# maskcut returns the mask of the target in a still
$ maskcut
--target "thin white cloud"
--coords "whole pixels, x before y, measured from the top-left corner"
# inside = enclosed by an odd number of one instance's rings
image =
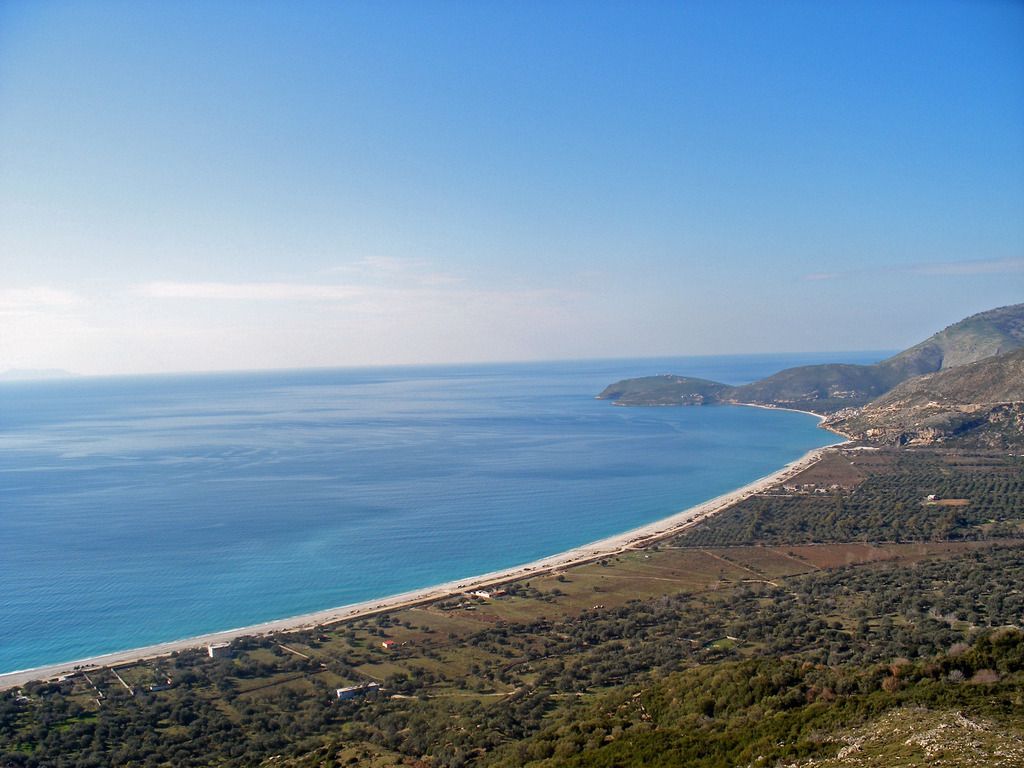
[[[260,323],[277,323],[294,328],[305,327],[309,314],[279,314],[286,306],[303,303],[316,312],[315,327],[339,326],[373,328],[372,335],[380,335],[376,324],[384,323],[390,334],[405,328],[405,335],[415,335],[416,329],[433,325],[441,335],[454,337],[472,335],[485,326],[563,325],[572,319],[571,307],[578,305],[583,297],[576,291],[528,288],[500,290],[462,285],[326,285],[298,282],[257,283],[243,282],[149,282],[132,288],[131,294],[144,299],[154,299],[152,311],[178,313],[185,310],[183,303],[199,300],[213,303],[217,307],[210,321],[220,326],[227,322],[250,322],[252,315],[233,315],[235,308],[244,312],[259,305]]]
[[[1024,272],[1024,258],[1008,258],[1008,259],[974,260],[913,265],[904,271],[914,274],[941,275],[1006,274],[1020,272]]]
[[[135,370],[198,370],[267,368],[557,357],[560,347],[585,336],[595,321],[590,293],[573,288],[560,289],[526,284],[499,287],[474,283],[471,276],[454,283],[436,283],[422,278],[433,274],[428,270],[417,279],[373,280],[361,276],[321,275],[321,280],[294,277],[277,282],[164,280],[139,283],[100,300],[91,324],[108,329],[80,347],[91,350],[85,362],[73,357],[77,349],[53,360],[67,361],[60,366],[80,371],[123,370],[127,358]]]
[[[383,274],[392,275],[425,272],[430,267],[424,259],[411,259],[386,256],[366,256],[346,263],[323,269],[321,274],[352,274],[365,275]]]
[[[399,258],[387,256],[367,256],[357,260],[325,269],[319,274],[326,275],[342,275],[348,278],[371,283],[382,282],[429,286],[452,285],[463,282],[463,279],[448,273],[435,270],[427,260],[415,258]]]
[[[344,285],[279,282],[269,283],[250,282],[242,283],[212,282],[181,282],[166,281],[148,283],[135,288],[133,292],[148,298],[247,301],[344,301],[362,297],[366,292],[362,288]]]
[[[1024,272],[1024,258],[1007,258],[1005,259],[967,260],[944,262],[921,263],[895,267],[886,267],[835,272],[822,272],[805,274],[802,279],[806,281],[825,281],[865,275],[892,274],[903,274],[941,276],[962,276],[992,274],[1007,274]]]
[[[390,273],[397,273],[420,272],[428,268],[427,261],[420,259],[408,259],[385,256],[368,256],[356,261],[355,267],[368,271]]]
[[[40,369],[59,368],[84,370],[77,355],[89,345],[91,333],[87,317],[94,304],[76,292],[48,287],[0,289],[0,369]]]
[[[28,311],[44,309],[67,308],[75,307],[83,302],[82,296],[70,291],[42,286],[35,287],[0,289],[0,311],[6,312],[17,311]]]

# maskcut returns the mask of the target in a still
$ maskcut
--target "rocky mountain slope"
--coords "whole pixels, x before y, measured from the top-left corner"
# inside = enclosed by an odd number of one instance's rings
[[[894,444],[930,444],[955,438],[993,447],[1024,443],[1024,348],[971,363],[907,380],[885,395],[860,408],[844,409],[827,418],[823,426],[856,438]]]
[[[968,717],[958,710],[934,710],[918,706],[907,706],[889,712],[864,725],[852,729],[841,737],[845,744],[834,756],[807,760],[795,764],[792,768],[866,768],[878,766],[889,768],[915,768],[922,765],[956,768],[1009,768],[1024,764],[1024,738],[985,718]]]

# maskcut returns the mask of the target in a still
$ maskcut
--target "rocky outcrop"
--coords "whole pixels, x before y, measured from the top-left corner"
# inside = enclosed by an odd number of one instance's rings
[[[909,380],[866,406],[840,410],[826,419],[822,425],[857,439],[896,445],[932,445],[953,440],[988,447],[1001,447],[1024,444],[1024,349],[963,366]]]

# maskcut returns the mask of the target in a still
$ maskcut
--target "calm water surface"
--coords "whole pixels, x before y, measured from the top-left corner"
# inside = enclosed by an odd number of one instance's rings
[[[880,355],[812,357],[771,356],[102,378],[0,384],[0,672],[54,663],[329,608],[527,562],[652,521],[751,481],[836,438],[806,415],[749,408],[615,408],[593,396],[618,378],[671,371],[742,384],[792,364],[837,360],[870,362]]]

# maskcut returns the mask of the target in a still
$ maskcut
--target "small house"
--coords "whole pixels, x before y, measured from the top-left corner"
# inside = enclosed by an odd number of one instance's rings
[[[228,658],[232,656],[231,645],[229,642],[222,642],[220,643],[212,643],[207,645],[207,651],[210,658]]]
[[[379,684],[375,682],[371,682],[363,684],[336,689],[336,696],[338,701],[352,700],[356,698],[363,697],[371,693],[375,694],[379,692],[380,688]]]

